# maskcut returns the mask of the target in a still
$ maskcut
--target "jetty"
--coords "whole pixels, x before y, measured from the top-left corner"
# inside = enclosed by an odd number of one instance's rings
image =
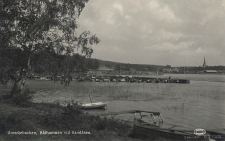
[[[125,111],[113,112],[101,114],[100,116],[104,116],[115,115],[124,114],[131,113],[129,114],[134,114],[134,119],[138,118],[137,117],[137,114],[141,115],[140,116],[141,119],[144,115],[142,115],[142,113],[146,113],[150,115],[154,122],[155,123],[156,123],[155,116],[158,116],[159,118],[159,122],[163,122],[163,119],[160,113],[160,112],[145,111],[137,110],[127,110],[129,111]]]

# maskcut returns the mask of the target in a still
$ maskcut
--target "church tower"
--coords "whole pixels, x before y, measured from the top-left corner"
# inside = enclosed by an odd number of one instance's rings
[[[204,69],[207,65],[206,66],[205,55],[204,57],[203,67]]]

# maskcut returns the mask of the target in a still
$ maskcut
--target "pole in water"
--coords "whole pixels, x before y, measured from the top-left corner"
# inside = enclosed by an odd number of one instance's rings
[[[89,96],[91,102],[92,104],[92,101],[90,97],[90,93]]]

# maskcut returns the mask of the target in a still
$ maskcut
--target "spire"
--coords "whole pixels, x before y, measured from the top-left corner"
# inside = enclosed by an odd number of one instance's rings
[[[206,66],[205,55],[204,58],[203,67],[206,67],[207,65]]]

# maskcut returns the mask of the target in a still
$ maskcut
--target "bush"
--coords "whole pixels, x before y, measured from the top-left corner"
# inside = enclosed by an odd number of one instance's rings
[[[20,114],[16,112],[12,112],[14,113],[10,113],[4,120],[4,121],[7,125],[7,129],[8,128],[12,127],[16,125],[22,121],[22,118]]]
[[[93,116],[91,117],[90,117],[92,121],[92,123],[91,127],[97,130],[105,130],[107,126],[107,119],[105,118],[106,119],[102,119],[98,116]]]
[[[80,124],[84,124],[87,120],[85,119],[87,119],[84,115],[84,111],[82,110],[80,105],[72,100],[72,101],[67,104],[67,106],[63,106],[61,107],[59,103],[53,104],[51,104],[49,108],[53,109],[50,111],[52,112],[45,113],[41,118],[41,124],[46,125],[44,126],[60,129],[72,129],[77,126],[78,128]],[[52,110],[56,108],[59,110]]]
[[[84,113],[80,105],[76,102],[75,103],[73,99],[72,101],[68,103],[66,107],[64,109],[64,114],[69,115],[76,115],[83,114]]]
[[[26,89],[22,91],[18,91],[15,93],[14,94],[11,100],[11,101],[17,105],[22,106],[29,106],[31,103],[33,99],[33,96],[34,92],[29,90],[27,87]]]

